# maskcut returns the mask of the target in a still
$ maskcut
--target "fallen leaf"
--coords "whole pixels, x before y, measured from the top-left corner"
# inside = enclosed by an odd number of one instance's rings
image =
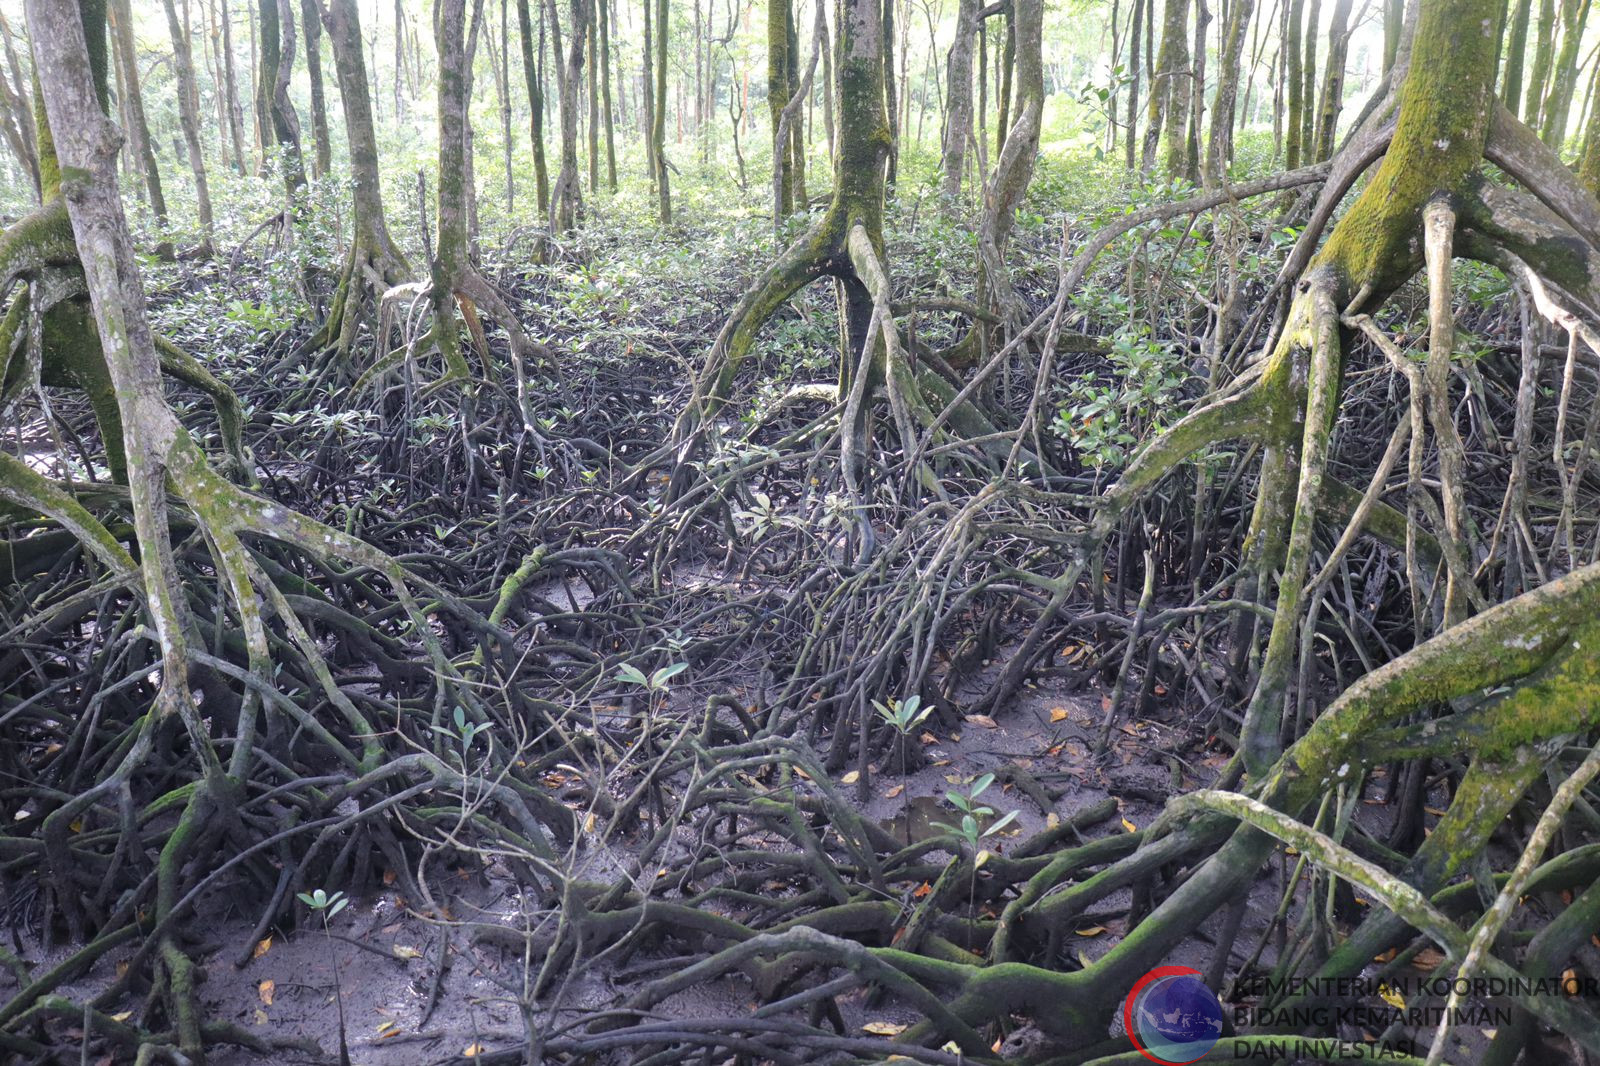
[[[480,1043],[473,1043],[465,1047],[461,1053],[463,1057],[476,1057],[484,1053],[488,1050],[485,1046]]]
[[[1396,1009],[1405,1010],[1406,1002],[1403,996],[1385,983],[1380,983],[1377,990],[1380,997],[1388,1004]]]
[[[423,952],[413,947],[396,943],[391,949],[393,955],[397,958],[403,960],[409,960],[423,957]]]
[[[989,729],[995,729],[999,728],[997,722],[990,716],[981,714],[965,715],[965,720],[981,727]]]
[[[121,1012],[111,1015],[111,1019],[116,1022],[121,1023],[128,1021],[132,1016],[133,1012],[131,1010]]]
[[[903,783],[892,787],[885,793],[886,798],[896,798],[902,794],[905,787]]]
[[[1562,988],[1569,997],[1575,997],[1580,994],[1581,988],[1575,968],[1566,968],[1562,974]]]
[[[914,898],[920,899],[924,898],[930,894],[932,890],[930,882],[924,881],[918,888],[914,890],[912,894]]]
[[[1433,948],[1424,948],[1417,953],[1412,960],[1411,966],[1421,970],[1431,971],[1436,969],[1446,961],[1443,953]]]
[[[861,1025],[862,1031],[879,1036],[895,1036],[905,1031],[908,1026],[884,1020],[874,1020]]]
[[[264,1006],[269,1006],[273,1005],[276,985],[274,979],[264,979],[258,985],[258,996]]]
[[[265,1025],[269,1022],[269,1017],[265,1011],[259,1008],[255,1008],[253,1016],[254,1025],[261,1026]]]
[[[843,775],[840,782],[847,785],[856,783],[860,777],[860,771],[852,770]]]
[[[1137,827],[1135,823],[1126,817],[1123,817],[1120,822],[1127,832],[1131,833],[1137,831]]]
[[[1050,720],[1053,724],[1068,720],[1069,716],[1069,711],[1063,707],[1056,707],[1051,709],[1050,714]]]
[[[1097,925],[1075,930],[1076,934],[1083,937],[1095,937],[1107,932],[1104,926]]]
[[[259,958],[265,955],[272,947],[273,939],[271,934],[258,942],[255,946],[252,952],[252,958]]]

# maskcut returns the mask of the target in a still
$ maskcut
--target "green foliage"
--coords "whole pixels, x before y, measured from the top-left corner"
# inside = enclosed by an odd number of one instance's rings
[[[631,664],[624,664],[619,667],[616,676],[618,680],[641,687],[653,694],[661,694],[667,691],[669,681],[687,669],[689,664],[684,661],[659,668],[647,675]]]
[[[1068,442],[1088,465],[1113,471],[1122,468],[1139,442],[1157,432],[1181,411],[1180,397],[1189,375],[1181,350],[1152,340],[1145,326],[1128,326],[1113,334],[1103,374],[1085,376],[1069,384],[1053,425],[1056,434]]]
[[[297,893],[297,899],[311,910],[319,915],[325,924],[348,906],[349,900],[342,891],[336,891],[330,894],[324,888],[318,888],[313,891]]]
[[[946,791],[946,799],[962,814],[957,824],[938,822],[931,823],[934,827],[944,830],[960,838],[969,849],[976,849],[982,840],[1000,831],[1017,818],[1018,812],[1013,810],[994,820],[986,826],[981,825],[983,819],[992,818],[996,813],[993,808],[977,803],[978,799],[995,781],[994,773],[985,773],[970,784],[965,792]]]

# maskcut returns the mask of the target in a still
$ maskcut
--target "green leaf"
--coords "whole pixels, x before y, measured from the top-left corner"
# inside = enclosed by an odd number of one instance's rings
[[[1014,810],[1009,812],[993,823],[984,831],[983,835],[986,836],[993,834],[999,831],[1018,817],[1018,812]]]

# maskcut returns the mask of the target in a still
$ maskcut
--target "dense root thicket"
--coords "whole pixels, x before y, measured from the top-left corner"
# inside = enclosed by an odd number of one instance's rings
[[[735,307],[691,396],[672,361],[629,350],[545,395],[497,380],[487,335],[474,328],[487,379],[467,417],[409,377],[382,397],[366,450],[350,446],[348,422],[301,420],[252,439],[265,487],[255,496],[215,475],[181,427],[167,441],[163,527],[132,529],[141,514],[114,458],[112,484],[49,478],[21,458],[0,458],[8,535],[0,600],[0,874],[11,924],[75,946],[60,965],[33,971],[6,949],[0,1049],[44,1062],[77,1026],[91,1043],[196,1061],[216,1042],[290,1053],[197,1009],[194,909],[224,891],[257,909],[256,935],[293,923],[295,893],[328,884],[360,894],[392,872],[413,906],[445,921],[444,861],[474,859],[516,877],[526,893],[524,926],[452,917],[476,950],[512,950],[525,964],[505,991],[523,1005],[528,1045],[484,1060],[677,1062],[703,1050],[778,1062],[872,1059],[887,1045],[842,1027],[839,999],[866,987],[921,1014],[891,1050],[915,1061],[1125,1062],[1107,1022],[1135,979],[1199,933],[1211,943],[1214,976],[1394,973],[1432,944],[1448,971],[1556,976],[1573,964],[1592,970],[1600,852],[1590,800],[1600,688],[1600,574],[1593,475],[1600,345],[1600,206],[1491,94],[1493,2],[1430,4],[1405,43],[1415,62],[1330,163],[1141,210],[1074,242],[1053,294],[986,270],[981,303],[951,302],[998,341],[968,375],[906,356],[881,226],[840,178],[832,209]],[[1003,711],[1031,678],[1115,678],[1100,724],[1078,736],[1087,760],[1125,717],[1178,712],[1194,743],[1174,755],[1174,791],[1206,744],[1236,750],[1206,790],[1175,799],[1158,822],[1124,833],[1109,800],[999,844],[941,828],[915,837],[863,817],[859,800],[924,755],[889,712],[916,697],[938,734]],[[1191,411],[1140,446],[1109,485],[1048,427],[1061,377],[1097,373],[1118,323],[1075,303],[1092,286],[1139,293],[1153,330],[1196,359]],[[807,279],[842,277],[841,382],[757,402],[745,392],[756,332]],[[30,281],[8,310],[7,352],[89,316],[50,279],[76,258],[61,209],[7,232],[3,279]],[[1482,1055],[1501,1064],[1554,1035],[1600,1054],[1600,1018],[1585,1000],[1523,996]],[[96,462],[79,401],[39,389],[23,454]],[[1276,914],[1255,945],[1238,944],[1240,900],[1283,844],[1299,854]],[[737,1018],[677,1018],[658,1010],[677,992],[737,973],[762,1003]],[[1275,251],[1267,194],[1313,190],[1275,280],[1239,276],[1237,262]],[[604,963],[636,975],[614,1010],[575,1019],[562,1005],[574,975]],[[82,387],[114,457],[104,382],[34,357],[6,381]],[[191,702],[176,704],[151,612],[182,620]],[[436,271],[433,337],[460,350],[453,302],[476,267]],[[1182,291],[1145,290],[1186,255],[1221,289],[1197,315]],[[1013,764],[997,770],[1027,802],[1050,809],[1065,777]],[[1476,277],[1458,259],[1492,267],[1510,293],[1486,309],[1460,296]],[[169,542],[172,602],[152,606],[145,553]],[[1116,944],[1091,960],[1078,930],[1107,918],[1122,922]],[[1348,1052],[1342,1032],[1294,1036],[1309,1061]],[[230,426],[229,393],[176,357]],[[898,448],[860,431],[876,412],[897,423]],[[256,380],[247,395],[269,410],[292,386]],[[1384,780],[1382,826],[1351,814]],[[64,984],[99,973],[86,1000],[63,998]],[[1142,228],[1161,221],[1181,235],[1163,244]]]

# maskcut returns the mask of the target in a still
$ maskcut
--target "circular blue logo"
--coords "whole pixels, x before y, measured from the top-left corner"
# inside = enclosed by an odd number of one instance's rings
[[[1185,1066],[1204,1056],[1219,1040],[1223,1031],[1223,1012],[1219,1000],[1204,983],[1199,972],[1188,967],[1164,966],[1151,971],[1136,983],[1125,1002],[1124,1021],[1126,1032],[1137,1049],[1147,1058],[1164,1066]]]

